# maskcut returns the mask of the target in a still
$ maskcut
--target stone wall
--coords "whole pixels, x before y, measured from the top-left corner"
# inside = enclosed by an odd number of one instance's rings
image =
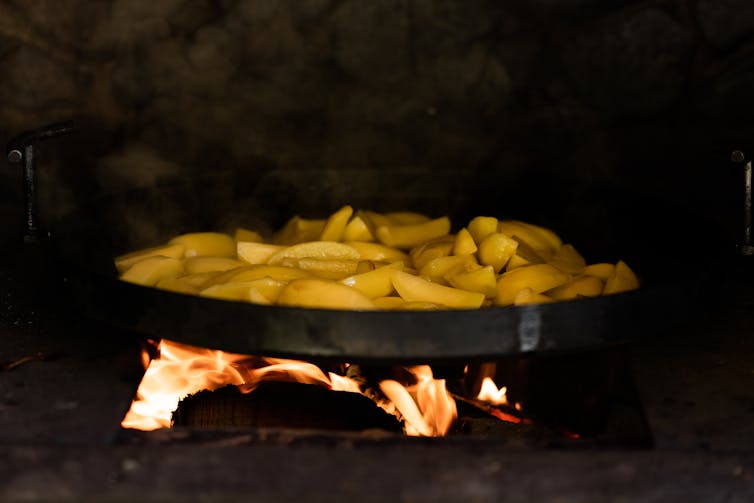
[[[407,166],[455,170],[473,179],[488,176],[524,186],[550,179],[553,192],[561,181],[576,181],[572,194],[602,183],[661,196],[689,208],[729,204],[730,176],[718,174],[731,148],[754,142],[754,4],[749,0],[339,0],[111,0],[0,0],[0,60],[5,74],[0,89],[0,140],[22,129],[74,115],[95,116],[121,145],[138,144],[137,151],[178,164],[180,170],[215,160],[213,169],[242,170],[261,165],[273,170],[316,169],[339,173],[349,169]],[[117,183],[168,166],[155,161],[146,168],[121,175]]]

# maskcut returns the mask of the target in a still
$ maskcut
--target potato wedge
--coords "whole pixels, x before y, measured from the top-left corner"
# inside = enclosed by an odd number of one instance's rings
[[[320,241],[341,241],[347,224],[353,213],[353,207],[346,205],[338,210],[327,219],[319,238]]]
[[[451,308],[479,308],[484,300],[484,294],[466,291],[435,284],[421,278],[402,271],[394,270],[391,278],[395,289],[402,298],[408,302],[429,302],[442,305]]]
[[[400,261],[408,263],[408,255],[400,250],[377,243],[373,243],[356,241],[348,241],[343,243],[355,249],[359,254],[361,260],[389,262]]]
[[[435,303],[429,302],[418,302],[404,302],[396,307],[395,310],[416,311],[434,311],[439,310],[443,307]]]
[[[509,271],[524,266],[545,263],[545,260],[527,244],[519,239],[514,235],[512,239],[519,243],[515,254],[511,257],[506,266],[506,270]]]
[[[488,235],[498,231],[498,219],[494,217],[481,216],[477,216],[470,221],[467,227],[469,232],[476,243],[479,244]]]
[[[519,291],[525,288],[531,288],[534,293],[541,293],[566,283],[570,279],[569,275],[548,264],[538,264],[517,268],[503,274],[498,281],[497,286],[497,294],[495,298],[495,304],[499,306],[505,306],[513,304],[516,296]]]
[[[424,266],[428,262],[436,258],[451,255],[455,241],[455,238],[451,236],[445,236],[429,241],[410,250],[410,257],[415,268],[419,269]]]
[[[586,266],[586,261],[572,245],[568,244],[562,246],[548,262],[552,265],[565,272],[571,274],[577,274],[582,272]]]
[[[158,256],[152,256],[144,259],[134,264],[120,276],[121,280],[145,286],[154,286],[161,280],[168,278],[174,278],[183,272],[183,265],[182,260],[170,257]]]
[[[374,303],[379,309],[390,310],[394,310],[398,308],[406,302],[402,298],[395,296],[387,296],[385,297],[379,297],[372,299]]]
[[[453,247],[452,253],[455,255],[466,255],[476,253],[478,249],[477,245],[467,228],[463,228],[457,233]]]
[[[608,263],[598,263],[594,264],[588,265],[580,272],[584,275],[587,275],[599,278],[603,281],[606,281],[613,273],[615,269],[615,265]]]
[[[548,303],[554,302],[554,299],[543,294],[536,293],[530,288],[524,288],[517,293],[514,299],[513,305],[518,306],[529,305],[533,304]]]
[[[311,273],[300,269],[280,266],[260,265],[254,265],[228,271],[215,276],[210,281],[205,283],[205,287],[217,284],[235,282],[247,282],[266,277],[279,281],[286,282],[297,279],[312,277]]]
[[[516,252],[518,248],[518,242],[502,233],[493,232],[485,237],[479,245],[479,249],[477,253],[480,264],[492,266],[496,274],[500,272],[510,259]]]
[[[326,279],[338,280],[346,277],[355,274],[358,268],[359,261],[350,259],[342,260],[326,259],[326,260],[315,258],[306,257],[297,260],[297,267],[303,270],[310,272],[314,275]]]
[[[169,278],[165,278],[158,281],[155,286],[160,289],[166,290],[178,293],[197,295],[200,289],[193,285],[182,277],[171,277]]]
[[[562,245],[561,239],[551,230],[536,225],[518,221],[510,220],[506,221],[500,221],[498,225],[498,231],[510,237],[516,236],[527,244],[539,254],[546,258],[550,258],[559,250]]]
[[[200,273],[180,276],[180,280],[193,286],[199,290],[203,289],[212,284],[213,280],[223,273],[215,272],[206,272],[204,273]]]
[[[574,278],[568,282],[547,292],[547,295],[556,300],[571,300],[586,297],[595,297],[601,295],[603,288],[603,283],[600,279],[593,276],[582,275]]]
[[[200,256],[196,257],[188,258],[184,260],[184,269],[187,274],[195,274],[207,272],[220,272],[244,266],[247,263],[235,259],[224,257],[219,257]]]
[[[283,246],[257,242],[238,242],[236,246],[237,250],[237,257],[241,260],[249,264],[265,264],[272,256],[286,248]]]
[[[260,243],[265,241],[263,238],[258,232],[239,227],[236,229],[234,237],[237,242],[245,241],[246,242],[256,242]]]
[[[636,275],[626,263],[620,260],[616,263],[614,272],[606,281],[603,293],[606,295],[619,293],[637,289],[639,288],[639,281]]]
[[[451,286],[464,290],[482,293],[487,298],[494,298],[497,293],[496,283],[497,279],[495,272],[492,266],[486,266],[476,270],[465,272],[454,272],[450,273],[445,277]]]
[[[474,255],[449,255],[451,256],[439,257],[428,262],[419,270],[419,275],[435,283],[442,284],[448,284],[444,276],[452,270],[462,271],[465,272],[478,268],[478,264]]]
[[[286,306],[297,306],[301,307],[358,310],[373,310],[377,308],[373,302],[358,290],[339,283],[318,279],[301,279],[292,281],[282,290],[278,299],[278,304]]]
[[[372,299],[379,297],[385,297],[391,294],[394,289],[392,282],[391,270],[402,270],[403,266],[403,262],[396,262],[394,263],[380,267],[371,271],[347,277],[341,280],[340,283],[353,288],[359,291],[369,298]]]
[[[180,258],[184,257],[185,245],[179,243],[159,246],[140,250],[119,256],[115,258],[116,269],[122,274],[126,270],[136,263],[146,258],[157,256],[161,256],[173,258]]]
[[[168,244],[182,244],[185,246],[184,257],[187,258],[198,256],[236,257],[236,243],[233,237],[226,234],[213,232],[200,232],[180,235],[172,239]]]
[[[360,215],[356,215],[347,224],[343,232],[342,240],[346,242],[353,241],[357,241],[370,242],[375,240],[375,238],[368,226]]]
[[[274,303],[287,283],[285,282],[274,280],[268,277],[248,281],[230,282],[211,286],[202,290],[199,295],[232,300],[249,300],[253,294],[249,291],[253,289],[257,293],[262,295],[266,302],[261,303]],[[258,299],[256,303],[260,303]]]
[[[296,215],[289,220],[282,229],[273,236],[272,242],[277,245],[288,246],[304,242],[317,240],[321,234],[325,224],[325,220],[321,219],[304,219]]]
[[[422,223],[403,225],[396,225],[378,226],[375,233],[377,239],[385,245],[403,249],[409,249],[425,242],[448,234],[450,230],[450,220],[446,217],[442,217],[437,219]]]
[[[267,263],[271,265],[276,265],[281,263],[286,259],[316,258],[321,259],[348,260],[360,260],[360,253],[354,248],[348,245],[331,241],[313,241],[298,244],[287,247],[277,252],[268,259]]]

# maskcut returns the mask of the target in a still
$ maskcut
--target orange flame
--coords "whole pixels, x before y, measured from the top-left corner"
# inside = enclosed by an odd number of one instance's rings
[[[159,357],[150,361],[137,392],[137,396],[121,424],[125,428],[148,430],[170,427],[172,414],[183,397],[204,390],[215,390],[228,385],[235,385],[242,393],[250,393],[265,381],[278,381],[297,382],[322,386],[337,391],[363,393],[360,384],[351,378],[330,372],[326,375],[319,367],[307,362],[274,358],[254,357],[195,347],[164,340],[159,343]],[[455,402],[445,387],[445,381],[434,379],[430,366],[417,366],[406,369],[416,378],[416,384],[404,385],[392,380],[381,381],[380,388],[388,400],[374,398],[378,405],[388,412],[404,419],[406,435],[438,436],[446,434],[457,417]]]
[[[484,377],[481,388],[477,398],[478,400],[490,403],[496,405],[509,405],[506,394],[507,392],[507,387],[503,386],[499,389],[493,380],[489,377]]]

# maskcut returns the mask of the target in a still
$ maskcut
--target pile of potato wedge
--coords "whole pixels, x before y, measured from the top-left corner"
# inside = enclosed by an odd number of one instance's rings
[[[294,217],[281,229],[267,240],[254,230],[236,229],[235,236],[211,231],[180,235],[161,246],[141,250],[117,257],[115,263],[122,280],[181,293],[260,304],[358,310],[409,310],[474,309],[486,306],[525,305],[608,295],[639,288],[639,280],[625,262],[588,264],[572,245],[566,244],[553,231],[533,224],[484,216],[477,217],[453,235],[448,216],[434,219],[413,212],[378,213],[370,211],[357,211],[346,205],[324,220],[314,220]]]

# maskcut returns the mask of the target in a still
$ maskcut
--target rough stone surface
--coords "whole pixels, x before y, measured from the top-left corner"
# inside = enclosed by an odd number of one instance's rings
[[[647,115],[664,111],[679,99],[686,83],[686,75],[691,53],[690,39],[677,22],[661,11],[654,9],[645,9],[615,23],[608,23],[593,30],[579,33],[574,40],[566,42],[562,58],[565,70],[585,101],[615,115]]]
[[[742,41],[754,32],[754,4],[747,0],[698,0],[696,5],[698,22],[705,36],[714,47],[721,49],[728,47]]]

